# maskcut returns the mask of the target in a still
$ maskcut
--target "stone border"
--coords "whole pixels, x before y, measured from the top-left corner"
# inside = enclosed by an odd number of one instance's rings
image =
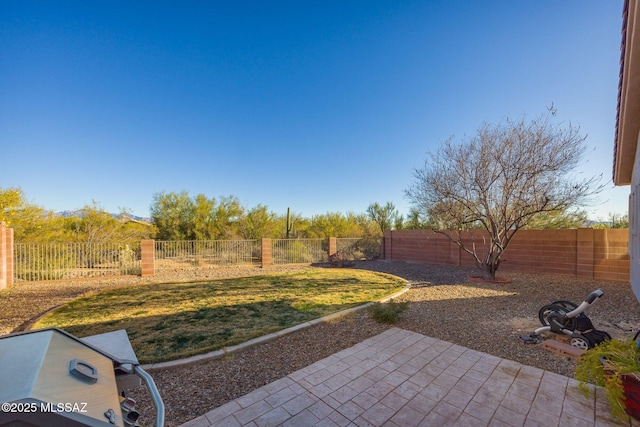
[[[372,302],[348,309],[306,322],[266,335],[252,339],[243,343],[207,353],[186,358],[171,361],[154,363],[140,366],[146,371],[150,373],[164,370],[190,366],[225,357],[227,355],[232,354],[275,339],[299,330],[305,329],[314,325],[325,322],[345,316],[368,307],[374,303]],[[403,294],[409,290],[411,286],[407,283],[403,289],[389,296],[382,298],[378,302],[384,303]]]

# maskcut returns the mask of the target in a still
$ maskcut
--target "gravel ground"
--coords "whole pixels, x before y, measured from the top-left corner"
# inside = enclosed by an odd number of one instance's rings
[[[358,262],[355,267],[394,274],[407,280],[413,286],[398,301],[410,301],[410,309],[403,314],[396,326],[494,355],[572,377],[575,363],[543,350],[539,345],[524,344],[519,338],[539,326],[537,314],[540,307],[554,300],[563,299],[580,303],[593,289],[602,288],[606,294],[586,312],[597,328],[605,330],[615,337],[631,337],[640,327],[640,306],[627,283],[598,281],[560,276],[508,273],[500,272],[512,281],[506,284],[475,283],[466,278],[478,272],[457,267],[378,261]],[[390,326],[375,323],[364,310],[353,315],[305,329],[227,357],[191,367],[156,372],[152,375],[166,404],[166,426],[176,426],[325,357],[380,333]],[[153,278],[126,278],[68,283],[63,282],[40,284],[18,285],[0,292],[0,304],[3,308],[0,324],[0,334],[19,329],[47,310],[82,294],[112,287],[141,283],[191,280],[264,274],[264,270],[246,267],[175,273]],[[154,410],[146,389],[140,388],[131,391],[131,396],[137,400],[142,423],[153,424]],[[285,267],[269,271],[296,270],[307,267]]]

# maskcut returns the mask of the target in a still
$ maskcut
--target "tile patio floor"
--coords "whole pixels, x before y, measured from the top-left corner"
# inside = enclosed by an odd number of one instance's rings
[[[447,426],[640,426],[638,422],[618,424],[609,419],[609,408],[601,389],[594,397],[587,398],[580,392],[576,381],[560,375],[493,356],[406,330],[393,328],[304,368],[213,410],[187,423],[181,427],[264,426]]]

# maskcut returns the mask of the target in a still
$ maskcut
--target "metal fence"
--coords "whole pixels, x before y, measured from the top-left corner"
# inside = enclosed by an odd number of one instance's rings
[[[336,238],[336,249],[337,253],[341,254],[344,260],[364,260],[378,258],[382,255],[382,237],[369,237],[365,238]]]
[[[227,241],[155,241],[155,268],[157,272],[177,270],[194,269],[205,267],[237,265],[259,265],[261,258],[261,246],[259,240],[231,240]]]
[[[105,244],[69,243],[51,244],[14,244],[14,282],[57,280],[141,274],[141,254],[140,243],[131,244],[115,243]],[[244,265],[260,265],[262,260],[261,240],[231,240],[227,241],[155,241],[155,272],[191,270],[221,266]],[[328,253],[329,239],[271,239],[271,261],[272,265],[324,263],[329,261]],[[344,260],[372,259],[381,255],[381,238],[336,238],[336,249]]]
[[[141,270],[141,255],[139,243],[126,244],[120,243],[97,244],[81,243],[54,243],[50,244],[14,244],[14,282],[56,280],[140,274]]]
[[[271,261],[273,265],[292,264],[311,263],[328,262],[328,241],[325,239],[272,239],[272,256]]]

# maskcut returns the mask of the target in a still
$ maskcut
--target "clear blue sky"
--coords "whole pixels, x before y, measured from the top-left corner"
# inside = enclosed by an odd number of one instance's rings
[[[447,138],[472,134],[483,122],[497,123],[505,117],[538,116],[553,102],[560,120],[577,124],[588,137],[589,151],[582,170],[589,175],[602,173],[609,189],[601,195],[602,203],[589,209],[591,218],[606,218],[609,212],[626,213],[629,187],[613,188],[611,176],[620,52],[622,0],[603,0],[281,1],[57,1],[0,0],[0,188],[21,187],[30,202],[55,211],[80,208],[94,200],[113,213],[124,207],[136,215],[148,216],[154,193],[183,191],[215,197],[235,195],[247,209],[262,203],[281,215],[290,209],[306,217],[328,212],[363,213],[371,202],[393,202],[402,214],[411,208],[403,193],[413,180],[412,171]]]

